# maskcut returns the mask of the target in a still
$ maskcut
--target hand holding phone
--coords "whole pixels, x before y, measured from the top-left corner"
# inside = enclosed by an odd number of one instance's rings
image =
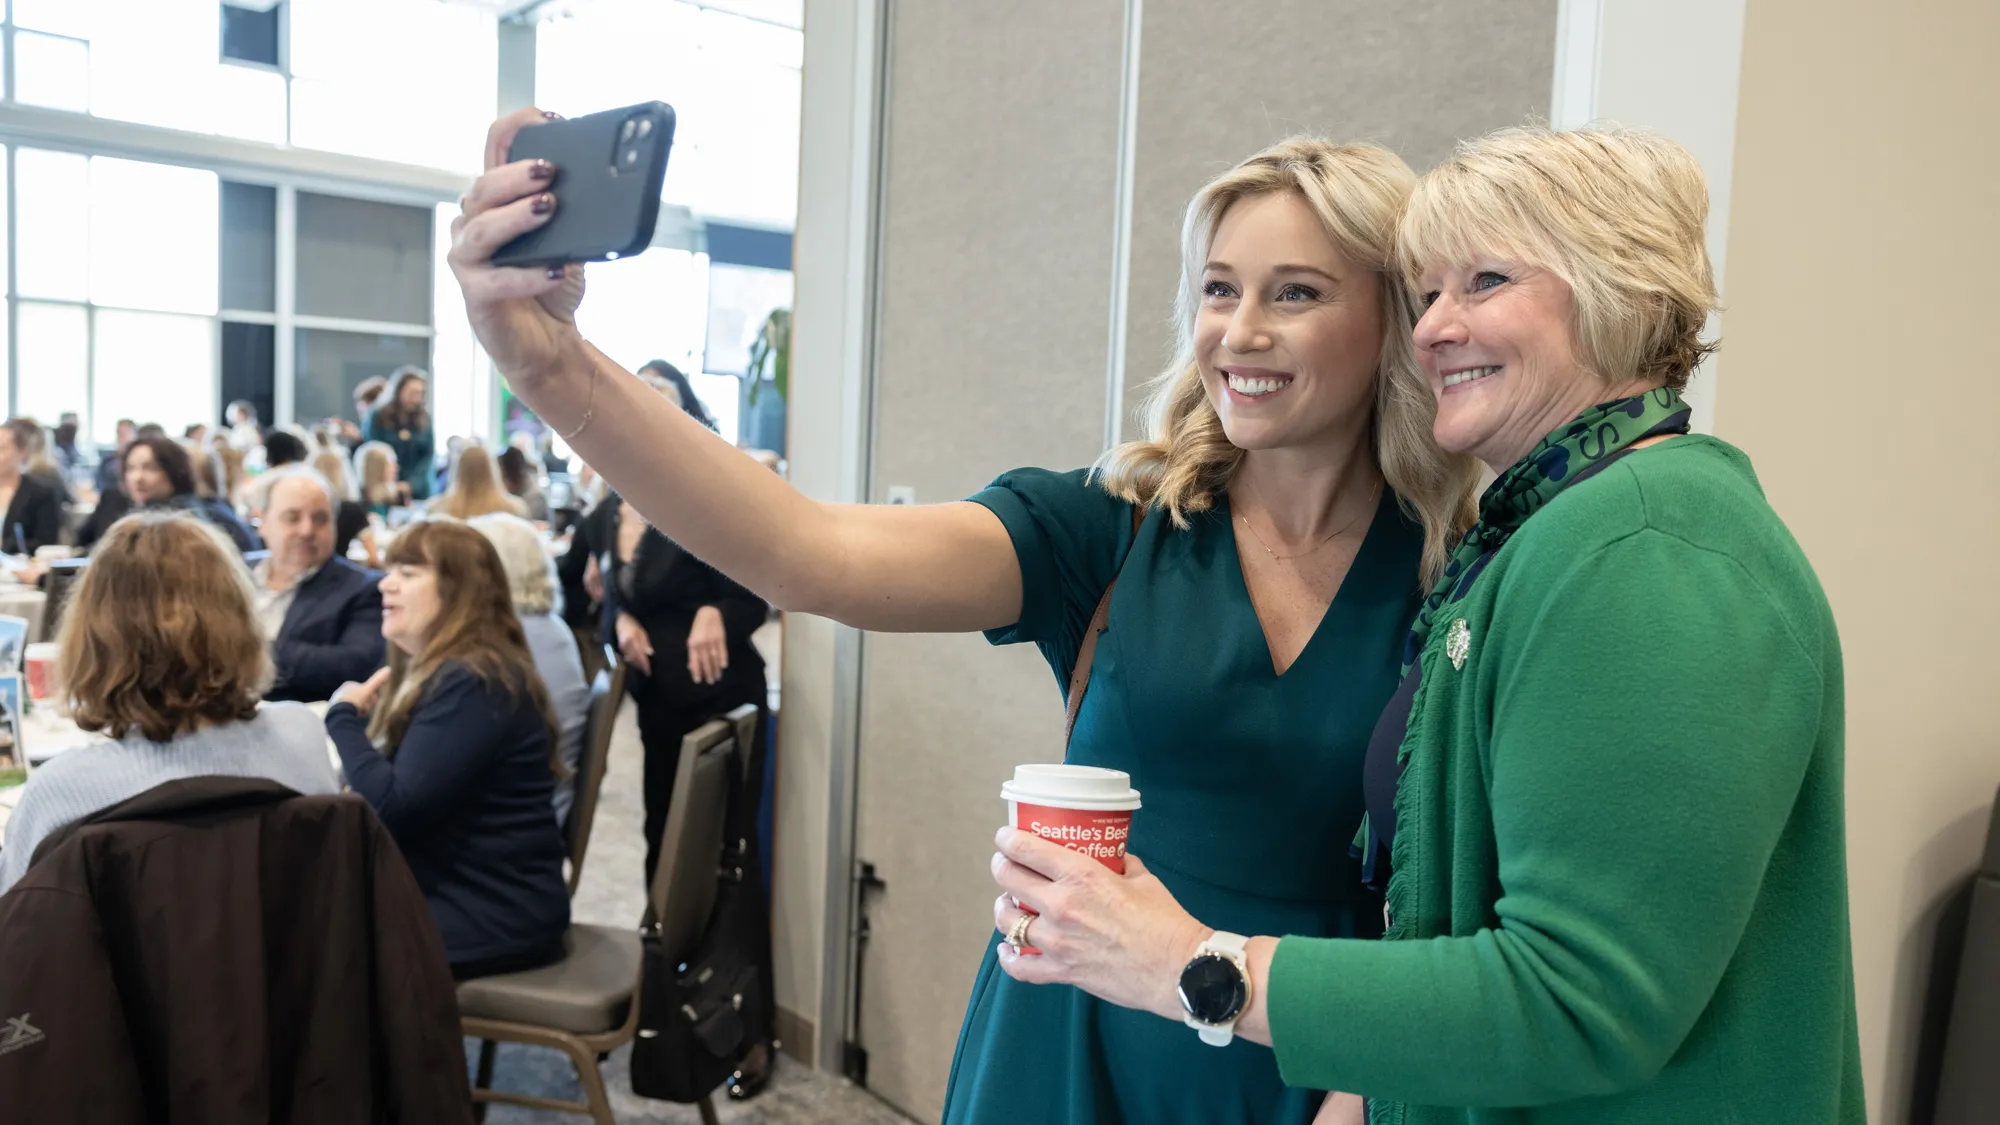
[[[490,259],[495,266],[554,266],[619,258],[642,252],[650,244],[658,216],[661,187],[675,129],[675,111],[663,102],[651,102],[571,119],[559,119],[520,128],[509,147],[507,162],[543,159],[554,169],[547,189],[555,198],[554,213],[546,223],[522,234],[499,248]]]

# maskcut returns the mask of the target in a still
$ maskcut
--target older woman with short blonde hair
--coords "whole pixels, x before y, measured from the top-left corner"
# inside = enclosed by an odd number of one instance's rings
[[[33,772],[8,823],[0,860],[0,892],[26,872],[38,842],[64,826],[170,780],[213,775],[270,779],[307,795],[337,792],[323,729],[317,717],[301,703],[259,703],[273,676],[247,568],[220,531],[188,514],[140,513],[121,520],[108,529],[69,599],[58,639],[60,692],[77,726],[110,739],[66,751]]]
[[[492,513],[467,521],[492,543],[507,574],[514,610],[520,621],[535,666],[548,691],[558,728],[560,754],[568,773],[557,780],[554,804],[557,819],[565,822],[574,798],[576,773],[581,757],[590,696],[575,635],[561,617],[561,593],[554,562],[534,525],[523,518],[505,513]]]
[[[1027,929],[1039,957],[1001,949],[1000,964],[1022,981],[1073,983],[1122,1004],[1179,1020],[1206,1003],[1227,1008],[1236,1033],[1272,1045],[1287,1082],[1370,1097],[1374,1121],[1402,1125],[1741,1122],[1864,1123],[1844,871],[1842,660],[1833,617],[1809,562],[1765,499],[1743,452],[1690,429],[1681,390],[1711,346],[1699,334],[1716,301],[1703,239],[1708,200],[1698,164],[1679,144],[1641,131],[1516,129],[1469,142],[1420,181],[1400,226],[1400,262],[1425,308],[1413,337],[1438,405],[1434,433],[1444,449],[1474,454],[1498,475],[1420,612],[1405,652],[1406,673],[1369,746],[1367,859],[1387,878],[1387,941],[1253,937],[1234,966],[1191,956],[1213,934],[1140,870],[1118,877],[1049,843],[1003,829],[995,878],[1016,900],[1042,913]],[[1002,930],[1020,914],[1003,901]]]

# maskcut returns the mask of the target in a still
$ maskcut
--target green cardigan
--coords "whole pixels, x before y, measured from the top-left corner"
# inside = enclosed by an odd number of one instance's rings
[[[1746,457],[1723,442],[1697,435],[1640,451],[1559,495],[1517,531],[1460,601],[1441,606],[1423,654],[1398,794],[1389,941],[1283,938],[1270,969],[1267,1002],[1277,1059],[1288,1084],[1367,1095],[1376,1124],[1688,1125],[1695,1123],[1865,1125],[1849,938],[1844,850],[1842,662],[1832,613],[1805,557],[1764,498]],[[1470,637],[1455,664],[1451,636]]]

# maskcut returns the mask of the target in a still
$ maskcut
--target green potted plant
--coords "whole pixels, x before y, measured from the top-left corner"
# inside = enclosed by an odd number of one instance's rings
[[[749,380],[748,403],[753,406],[757,404],[761,386],[768,378],[781,401],[788,397],[788,377],[790,342],[790,309],[777,308],[768,315],[749,351],[749,360],[745,378]]]

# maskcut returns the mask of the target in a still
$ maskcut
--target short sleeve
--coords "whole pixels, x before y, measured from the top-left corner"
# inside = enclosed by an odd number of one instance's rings
[[[1040,469],[1019,469],[1004,474],[970,499],[995,513],[1012,539],[1023,579],[1022,613],[1016,624],[985,632],[991,644],[1035,643],[1042,649],[1061,683],[1066,681],[1080,646],[1081,638],[1107,586],[1113,581],[1133,541],[1132,505],[1107,493],[1086,468],[1062,473]]]

